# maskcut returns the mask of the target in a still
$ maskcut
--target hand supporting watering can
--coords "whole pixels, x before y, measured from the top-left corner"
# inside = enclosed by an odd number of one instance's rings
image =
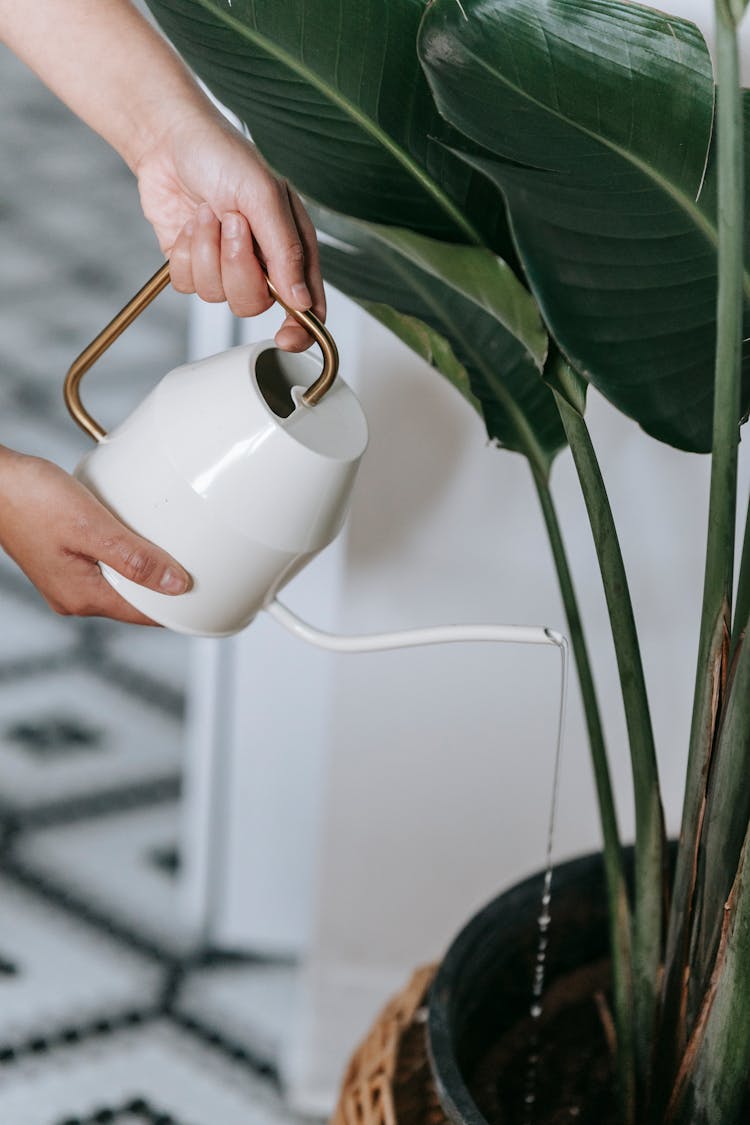
[[[39,0],[32,6],[0,0],[0,36],[81,118],[115,148],[137,177],[143,209],[169,262],[174,288],[216,302],[227,300],[234,314],[247,317],[266,310],[272,303],[261,261],[286,304],[295,309],[310,308],[323,321],[325,304],[314,229],[298,197],[267,169],[251,145],[216,112],[169,46],[126,0],[64,0]],[[181,565],[162,550],[128,530],[83,485],[51,463],[0,447],[0,542],[58,613],[103,616],[145,624],[150,619],[123,600],[102,576],[99,560],[134,583],[170,594],[183,594],[191,581]],[[312,340],[290,315],[277,333],[276,343],[290,353],[304,350]]]

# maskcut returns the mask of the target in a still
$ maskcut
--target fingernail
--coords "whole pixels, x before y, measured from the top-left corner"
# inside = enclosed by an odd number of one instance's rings
[[[164,593],[173,594],[183,594],[188,588],[188,581],[185,576],[171,567],[167,567],[162,576],[160,583],[160,588]]]
[[[210,206],[206,203],[201,203],[197,212],[197,217],[199,222],[204,225],[211,223],[214,219],[214,214]]]
[[[311,306],[312,302],[311,296],[307,286],[303,283],[297,283],[292,286],[292,292],[296,308],[307,309]]]
[[[222,221],[222,232],[226,238],[232,240],[237,239],[241,236],[243,223],[239,215],[235,213],[229,213]]]

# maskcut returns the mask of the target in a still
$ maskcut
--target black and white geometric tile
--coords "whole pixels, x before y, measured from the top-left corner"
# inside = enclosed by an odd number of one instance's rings
[[[67,665],[18,679],[7,692],[0,693],[0,773],[3,802],[14,811],[32,810],[59,802],[81,800],[139,785],[178,779],[181,732],[173,717],[97,677],[90,669]]]
[[[0,1075],[0,1118],[14,1125],[222,1125],[287,1125],[292,1119],[273,1083],[254,1074],[244,1061],[222,1053],[173,1023],[159,1019],[113,1029],[72,1046],[63,1045],[50,1056],[37,1056]]]
[[[43,898],[11,877],[0,877],[0,932],[2,936],[1,970],[0,1041],[4,1050],[19,1049],[39,1036],[56,1036],[65,1028],[117,1016],[134,1009],[144,1010],[152,1005],[159,982],[158,966],[131,949],[124,949],[107,935],[69,911],[51,910]]]
[[[37,607],[29,604],[11,595],[0,584],[0,618],[2,625],[0,640],[0,674],[5,681],[12,678],[14,659],[23,655],[24,660],[46,660],[50,665],[61,664],[75,643],[75,634],[62,619],[44,611],[41,604]],[[7,558],[1,551],[0,556]]]
[[[12,1125],[292,1125],[278,1082],[278,1058],[293,1019],[295,966],[211,951],[181,925],[178,904],[180,782],[188,642],[164,631],[55,617],[15,565],[0,552],[0,1124]],[[62,406],[61,383],[70,361],[160,263],[153,235],[140,214],[135,184],[117,157],[68,113],[12,55],[0,48],[3,113],[0,119],[0,442],[72,468],[87,447]],[[167,292],[103,359],[83,397],[94,414],[109,428],[128,412],[159,376],[184,359],[186,301]]]
[[[14,853],[25,869],[37,879],[61,889],[69,900],[83,903],[112,929],[127,933],[135,943],[148,945],[166,959],[196,953],[196,939],[181,926],[177,884],[179,813],[175,804],[170,801],[147,806],[141,805],[44,827],[26,835],[16,843]]]

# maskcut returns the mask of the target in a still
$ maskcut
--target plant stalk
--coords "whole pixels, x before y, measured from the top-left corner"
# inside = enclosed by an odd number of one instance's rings
[[[636,1064],[641,1091],[645,1097],[650,1077],[650,1065],[656,1016],[657,984],[661,958],[663,896],[663,874],[665,858],[664,826],[654,742],[639,645],[627,579],[614,521],[596,456],[584,418],[557,389],[556,397],[578,474],[591,526],[610,618],[628,731],[633,777],[636,826],[633,973]]]
[[[698,872],[700,893],[693,921],[688,1000],[688,1014],[692,1015],[700,1010],[713,969],[724,919],[724,905],[731,890],[750,816],[750,794],[746,781],[750,770],[750,645],[746,641],[739,646],[737,663],[728,688],[709,782]]]
[[[696,872],[708,782],[726,674],[730,636],[735,535],[743,296],[743,127],[736,32],[728,4],[716,0],[718,97],[717,108],[718,152],[718,263],[717,330],[711,477],[703,600],[695,690],[681,831],[668,932],[664,985],[664,1035],[674,1055],[665,1068],[672,1069],[684,1049],[690,1030],[687,1018],[686,983],[696,889]]]
[[[617,1073],[622,1115],[625,1125],[635,1125],[635,1063],[633,1031],[631,917],[623,865],[622,849],[601,717],[580,611],[561,531],[548,480],[531,469],[549,539],[568,625],[568,631],[576,663],[587,729],[601,825],[611,947],[615,1020],[617,1032]]]
[[[750,999],[750,960],[746,954],[750,943],[750,828],[744,840],[736,876],[722,919],[722,932],[715,966],[705,999],[689,1044],[665,1121],[666,1125],[737,1125],[747,1120],[742,1111],[746,1109],[750,1060],[750,1022],[746,1016]]]
[[[749,498],[745,524],[745,528],[734,612],[734,618],[730,650],[730,664],[734,656],[739,642],[750,618],[750,498]]]

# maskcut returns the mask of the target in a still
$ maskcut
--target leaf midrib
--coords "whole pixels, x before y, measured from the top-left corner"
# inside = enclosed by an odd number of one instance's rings
[[[435,182],[431,180],[405,150],[395,142],[354,104],[337,90],[328,85],[285,50],[258,32],[254,31],[231,14],[218,6],[210,0],[196,0],[201,7],[243,37],[254,43],[311,85],[351,117],[362,130],[377,141],[405,170],[409,172],[467,237],[469,241],[478,245],[484,244],[478,232],[462,212],[449,198]]]

